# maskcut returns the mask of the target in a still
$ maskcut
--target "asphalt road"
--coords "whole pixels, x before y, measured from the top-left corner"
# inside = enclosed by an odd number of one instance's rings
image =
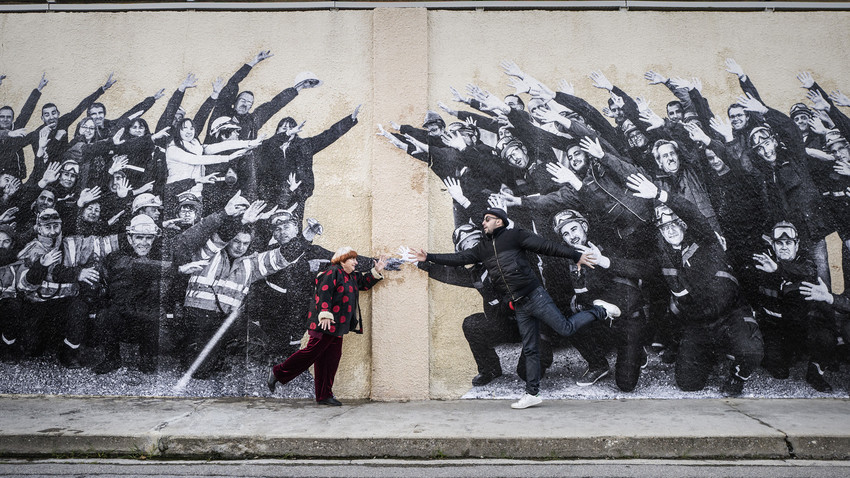
[[[395,477],[488,477],[594,477],[598,478],[629,477],[678,478],[685,477],[721,477],[786,478],[831,477],[842,478],[850,476],[850,462],[830,461],[774,460],[753,461],[657,460],[587,460],[565,461],[477,460],[269,460],[237,461],[189,461],[65,460],[0,460],[0,476],[31,477],[35,476],[46,477],[174,477],[355,477],[372,478]]]

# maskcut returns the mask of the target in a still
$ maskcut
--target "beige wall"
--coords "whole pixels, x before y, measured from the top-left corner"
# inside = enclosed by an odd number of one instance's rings
[[[645,96],[659,113],[672,97],[663,86],[647,86],[642,73],[651,68],[668,75],[699,76],[715,113],[722,113],[740,92],[735,77],[724,72],[723,59],[733,56],[750,74],[768,104],[784,111],[803,96],[794,74],[809,69],[827,91],[841,87],[850,75],[848,13],[727,13],[507,11],[427,11],[420,9],[380,9],[371,11],[211,13],[185,12],[0,14],[0,73],[9,76],[0,87],[0,100],[18,110],[45,70],[50,81],[42,97],[66,112],[114,73],[119,82],[102,98],[111,116],[164,87],[168,96],[190,71],[199,77],[198,87],[188,91],[183,105],[191,113],[202,103],[215,76],[228,76],[262,49],[270,49],[276,56],[258,65],[241,86],[254,91],[258,104],[291,84],[298,71],[310,70],[325,82],[319,89],[304,91],[261,131],[267,134],[285,114],[306,121],[304,137],[319,133],[363,103],[359,125],[315,159],[317,188],[307,205],[307,217],[318,217],[326,231],[316,242],[330,250],[347,243],[366,255],[392,252],[401,244],[441,251],[451,251],[451,201],[438,179],[421,163],[375,137],[375,123],[397,122],[420,125],[426,109],[436,109],[437,100],[450,101],[449,87],[474,82],[500,96],[510,91],[498,62],[509,58],[553,88],[562,77],[573,83],[578,94],[601,108],[608,96],[591,85],[586,74],[600,68],[612,82],[635,96]],[[427,281],[421,272],[409,268],[393,274],[365,302],[367,335],[346,337],[345,358],[337,382],[338,395],[386,400],[459,397],[467,390],[475,367],[460,328],[462,318],[480,308],[478,293]],[[164,108],[167,95],[145,116],[153,124]],[[29,127],[39,125],[38,110]]]

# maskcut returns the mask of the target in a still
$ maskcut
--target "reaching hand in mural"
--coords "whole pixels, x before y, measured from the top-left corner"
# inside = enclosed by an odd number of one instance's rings
[[[850,107],[850,98],[839,90],[834,90],[829,95],[830,98],[836,105],[846,107]]]
[[[718,116],[713,116],[710,120],[709,124],[711,128],[722,136],[723,136],[726,142],[730,142],[734,139],[733,133],[733,129],[731,123],[729,119],[722,118]]]
[[[252,67],[256,66],[258,63],[274,56],[269,50],[260,51],[251,61],[250,60],[247,64]]]
[[[287,185],[290,191],[295,191],[302,183],[303,182],[297,180],[296,178],[296,174],[293,172],[288,176],[287,181]]]
[[[807,92],[806,97],[813,103],[813,107],[818,110],[823,111],[829,111],[830,105],[819,91],[815,90],[811,90]]]
[[[818,283],[816,284],[810,282],[802,281],[800,287],[799,292],[807,301],[816,301],[825,302],[829,304],[834,304],[834,297],[825,282],[818,276]]]
[[[415,253],[412,249],[405,246],[399,246],[398,252],[401,261],[407,263],[417,263],[418,261],[416,257]]]
[[[627,181],[627,187],[633,190],[633,194],[634,196],[646,199],[655,199],[661,192],[655,184],[642,174],[636,173],[628,176]]]
[[[757,113],[764,114],[768,112],[768,108],[760,101],[752,96],[749,92],[743,95],[741,95],[736,99],[737,103],[744,107],[745,110],[750,111]]]
[[[469,105],[472,101],[468,98],[464,98],[454,87],[450,87],[450,90],[452,94],[452,97],[453,101]]]
[[[592,85],[597,88],[606,90],[610,92],[614,89],[613,85],[601,71],[600,69],[596,71],[592,71],[589,75],[589,77],[592,81]]]
[[[551,162],[546,164],[546,171],[551,174],[552,181],[559,184],[569,184],[576,190],[580,190],[582,187],[582,182],[575,173],[569,167],[559,163]]]
[[[652,70],[648,70],[644,75],[644,78],[648,81],[650,85],[661,84],[665,83],[668,79],[661,74]]]
[[[725,61],[726,71],[737,76],[742,82],[747,76],[742,68],[735,60],[731,58],[727,58]]]
[[[558,84],[559,88],[559,91],[565,94],[570,95],[575,95],[575,89],[573,84],[569,82],[565,79],[561,79]]]
[[[443,180],[448,192],[455,202],[456,201],[462,208],[467,208],[470,206],[470,202],[468,198],[464,195],[462,188],[457,178],[448,177]]]
[[[49,80],[46,79],[46,73],[47,72],[43,73],[41,78],[36,89],[40,92],[42,91],[44,87],[48,84]]]
[[[796,77],[801,84],[801,88],[806,89],[810,89],[814,85],[815,81],[811,73],[807,71],[802,71],[797,74]]]
[[[834,171],[838,174],[846,176],[850,176],[850,162],[845,161],[841,160],[837,160],[833,166]]]
[[[696,143],[701,143],[708,147],[711,141],[710,137],[706,134],[698,124],[692,123],[683,123],[683,126],[688,133],[691,140],[692,140]]]
[[[775,273],[778,269],[778,265],[771,257],[766,254],[761,253],[753,255],[753,260],[757,262],[756,269],[769,273]]]
[[[210,262],[209,258],[205,260],[200,260],[187,263],[179,266],[179,272],[182,274],[189,275],[198,273],[204,270],[204,269]]]
[[[114,85],[117,81],[118,80],[113,79],[114,73],[113,71],[109,76],[107,80],[102,87],[103,92],[105,92]]]

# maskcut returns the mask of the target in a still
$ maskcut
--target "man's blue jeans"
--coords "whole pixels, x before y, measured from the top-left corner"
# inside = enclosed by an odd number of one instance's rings
[[[562,314],[544,288],[540,285],[524,299],[514,304],[516,317],[526,361],[526,392],[532,395],[537,395],[539,391],[540,369],[539,344],[539,330],[541,321],[545,323],[557,333],[563,336],[573,335],[578,329],[597,319],[605,318],[606,312],[602,307],[594,306],[590,310],[582,311],[567,318]]]

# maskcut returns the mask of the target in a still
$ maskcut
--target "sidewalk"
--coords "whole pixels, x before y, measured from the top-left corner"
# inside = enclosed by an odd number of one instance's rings
[[[63,456],[194,458],[343,457],[440,458],[463,457],[514,458],[750,458],[850,459],[850,399],[785,399],[545,401],[540,407],[513,411],[506,400],[429,401],[397,403],[371,402],[347,402],[343,407],[321,407],[308,400],[242,399],[193,399],[0,395],[0,456],[54,457]]]

